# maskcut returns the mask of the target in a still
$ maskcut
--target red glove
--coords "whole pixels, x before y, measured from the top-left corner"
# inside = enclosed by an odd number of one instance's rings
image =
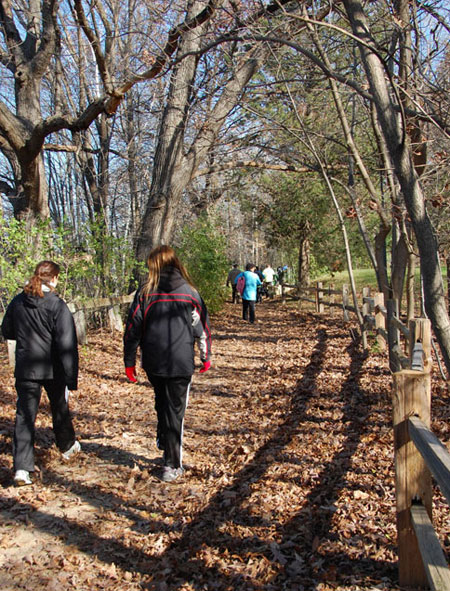
[[[211,366],[211,362],[210,361],[206,361],[203,363],[203,367],[200,369],[199,373],[203,373],[209,370]]]
[[[132,367],[127,367],[125,368],[126,374],[129,380],[129,381],[134,383],[137,382],[136,373],[136,367],[134,366]]]

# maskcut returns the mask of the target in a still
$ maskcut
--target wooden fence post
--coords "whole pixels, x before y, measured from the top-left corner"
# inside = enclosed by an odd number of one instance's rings
[[[120,312],[120,306],[117,305],[112,307],[108,308],[108,318],[111,330],[114,331],[123,332],[123,323],[122,318]]]
[[[424,353],[424,370],[429,370],[431,365],[431,323],[429,319],[423,318],[419,318],[410,320],[409,327],[410,334],[409,343],[409,356],[411,360],[415,343],[420,342],[422,345]]]
[[[361,309],[362,313],[363,321],[361,328],[362,344],[364,349],[368,349],[367,326],[367,318],[370,314],[370,305],[367,299],[370,295],[370,287],[364,287],[362,291],[363,300]]]
[[[431,475],[420,453],[409,436],[408,423],[408,416],[417,415],[429,428],[430,422],[431,390],[431,377],[429,372],[420,372],[409,370],[404,370],[393,374],[393,415],[396,483],[396,498],[399,569],[399,580],[400,586],[411,587],[428,587],[428,582],[413,526],[410,512],[413,502],[420,501],[426,509],[431,520],[432,501]]]
[[[86,320],[84,310],[79,309],[73,312],[73,317],[75,325],[77,335],[77,339],[79,344],[87,344],[87,339]]]
[[[388,342],[389,358],[389,367],[392,372],[397,372],[401,370],[401,365],[399,360],[394,353],[394,349],[400,344],[400,330],[392,324],[391,320],[393,316],[398,317],[398,301],[389,299],[386,303],[387,313]]]
[[[345,284],[343,284],[342,289],[342,296],[343,314],[343,318],[345,322],[349,322],[348,310],[347,312],[348,300],[348,294],[349,294],[348,290],[348,286]]]
[[[323,283],[321,282],[316,282],[316,298],[315,296],[316,304],[316,313],[323,313],[324,311],[323,296],[324,295],[323,288]]]
[[[384,292],[379,292],[374,294],[375,319],[376,339],[380,350],[383,351],[386,349],[386,343],[385,339],[382,334],[379,334],[379,328],[386,333],[386,320],[384,315],[379,309],[380,307],[384,307]]]
[[[7,340],[8,358],[9,362],[9,366],[14,367],[15,365],[15,357],[16,341],[14,340]]]
[[[335,303],[335,294],[333,293],[335,290],[335,285],[333,284],[329,284],[328,290],[329,300],[330,298],[330,303]]]

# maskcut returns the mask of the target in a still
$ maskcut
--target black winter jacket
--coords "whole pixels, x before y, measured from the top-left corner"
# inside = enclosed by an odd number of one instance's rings
[[[178,269],[171,267],[167,267],[162,270],[158,287],[155,291],[147,296],[143,295],[142,290],[138,290],[129,311],[124,337],[124,360],[126,368],[135,366],[137,349],[140,345],[142,366],[148,374],[165,377],[191,376],[194,372],[194,341],[198,339],[201,361],[209,361],[211,352],[211,339],[208,315],[206,307],[199,293],[185,281]]]
[[[67,386],[69,390],[77,390],[78,368],[78,355],[76,331],[72,315],[64,301],[55,292],[45,292],[43,297],[29,295],[23,292],[13,298],[6,311],[2,325],[2,333],[5,339],[16,341],[16,352],[15,377],[19,380],[43,380],[62,379]]]

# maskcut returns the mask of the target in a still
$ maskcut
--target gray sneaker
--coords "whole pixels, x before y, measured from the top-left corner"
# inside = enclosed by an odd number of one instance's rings
[[[31,485],[32,483],[29,472],[25,470],[17,470],[15,473],[14,479],[14,483],[16,486],[20,486]]]
[[[181,467],[177,468],[173,468],[168,466],[164,466],[163,470],[162,479],[165,482],[172,482],[182,476],[184,471]]]
[[[72,446],[66,451],[62,453],[62,457],[66,460],[68,460],[74,455],[81,451],[81,447],[80,442],[76,440]]]

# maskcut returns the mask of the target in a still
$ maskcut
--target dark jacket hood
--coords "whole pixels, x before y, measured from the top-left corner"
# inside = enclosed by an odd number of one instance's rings
[[[48,301],[48,299],[53,297],[57,297],[54,292],[47,292],[43,291],[44,295],[43,297],[28,294],[25,292],[23,292],[24,296],[24,306],[31,308],[38,308],[43,305],[45,301]]]
[[[186,281],[179,270],[176,267],[168,266],[163,268],[160,274],[160,278],[158,286],[158,291],[169,293],[175,290],[185,283]]]

